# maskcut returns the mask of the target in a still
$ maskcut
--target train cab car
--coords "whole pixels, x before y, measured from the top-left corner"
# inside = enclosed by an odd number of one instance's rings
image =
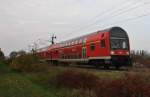
[[[93,64],[97,66],[102,66],[102,65],[107,68],[110,66],[116,66],[114,67],[118,68],[122,66],[129,66],[131,65],[130,52],[129,39],[126,31],[119,27],[112,27],[112,28],[101,31],[99,31],[90,35],[86,37],[87,41],[86,40],[87,45],[86,46],[87,52],[87,56],[89,64]]]
[[[130,52],[129,38],[126,31],[121,28],[117,27],[115,27],[111,29],[110,32],[110,52],[112,65],[116,65],[118,67],[122,65],[123,66],[131,65]]]

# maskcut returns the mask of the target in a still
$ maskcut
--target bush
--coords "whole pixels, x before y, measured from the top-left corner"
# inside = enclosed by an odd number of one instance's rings
[[[75,89],[71,90],[67,89],[62,89],[60,90],[56,93],[54,93],[58,96],[56,97],[96,97],[92,91],[89,91],[81,89]]]
[[[42,62],[43,63],[40,62],[41,58],[35,55],[31,54],[26,54],[28,55],[23,55],[16,58],[12,59],[10,66],[11,68],[18,71],[29,72],[34,72],[47,71],[48,67],[48,65],[47,64]]]
[[[70,70],[67,70],[61,73],[56,76],[56,86],[59,87],[71,88],[78,89],[86,89],[90,90],[95,87],[97,86],[98,81],[98,77],[90,73],[83,72]]]
[[[104,82],[98,85],[101,87],[96,87],[94,90],[97,96],[100,97],[150,97],[150,83],[146,83],[148,82],[144,81],[144,77],[138,75],[134,75],[131,74],[127,75],[124,77],[120,79],[112,80],[107,80]],[[99,85],[103,85],[103,87],[101,86]]]
[[[122,77],[117,79],[105,79],[99,78],[96,76],[92,74],[84,72],[79,71],[67,70],[57,75],[55,80],[56,86],[56,87],[60,89],[61,88],[66,88],[72,90],[77,89],[75,90],[84,90],[86,91],[86,95],[87,97],[87,92],[88,90],[89,97],[150,97],[150,83],[146,81],[148,76],[147,76],[132,74],[129,73]],[[81,91],[82,93],[83,94],[84,94],[83,91]]]
[[[133,60],[136,64],[136,66],[140,66],[141,65],[145,67],[150,67],[150,57],[148,56],[139,56],[137,55],[133,57]]]

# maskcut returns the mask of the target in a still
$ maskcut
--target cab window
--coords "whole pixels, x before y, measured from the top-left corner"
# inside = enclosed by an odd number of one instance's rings
[[[106,44],[105,43],[105,39],[101,40],[101,43],[100,44],[102,48],[105,48]]]

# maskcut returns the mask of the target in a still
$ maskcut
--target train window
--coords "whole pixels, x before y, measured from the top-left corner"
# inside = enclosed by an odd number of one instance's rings
[[[93,52],[95,49],[95,44],[93,43],[91,43],[90,47]]]
[[[128,48],[126,47],[126,43],[127,42],[123,41],[123,49],[124,49]]]
[[[105,42],[104,38],[103,41],[102,39],[100,44],[103,49],[106,45]]]

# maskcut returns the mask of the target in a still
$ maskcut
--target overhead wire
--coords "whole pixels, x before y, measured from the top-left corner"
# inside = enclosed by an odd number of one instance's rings
[[[144,6],[137,6],[135,7],[134,7],[125,11],[125,12],[129,12],[134,10],[135,9],[142,7]],[[113,17],[117,17],[122,15],[123,14],[124,14],[126,13],[122,13],[122,14],[119,15],[120,14],[112,16]],[[144,5],[149,5],[150,3],[149,1],[148,3],[141,4]],[[106,19],[107,23],[110,19]],[[97,25],[99,23],[97,20]],[[101,23],[100,25],[102,25]],[[121,19],[121,21],[122,21],[122,20]],[[95,24],[96,26],[96,23]],[[88,30],[89,30],[89,29],[88,28]]]
[[[118,8],[119,7],[115,5],[125,4],[130,3],[126,1],[128,0],[123,0],[123,1],[118,3],[107,9],[101,12],[100,12],[95,16],[89,20],[87,21],[92,21],[97,18],[104,16],[112,11],[112,9]]]
[[[109,20],[110,18],[112,18],[112,14],[114,18],[115,16],[117,16],[117,15],[121,15],[121,14],[118,14],[116,15],[116,13],[120,12],[119,13],[123,13],[124,14],[122,11],[123,10],[127,7],[127,6],[121,7],[121,8],[119,7],[119,9],[118,9],[118,6],[116,7],[117,9],[112,11],[110,10],[110,11],[107,11],[101,15],[103,16],[107,14],[108,16],[105,17],[102,17],[100,16],[101,18],[93,23],[89,24],[83,27],[80,27],[79,29],[73,31],[66,34],[65,34],[65,36],[75,32],[76,31],[77,32],[77,31],[80,31],[84,29],[87,29],[87,28],[92,26],[100,22],[100,21],[102,22],[102,21],[104,21],[104,20],[106,21]],[[123,12],[127,12],[127,11],[130,11],[133,10],[133,8],[131,8]],[[133,5],[132,3],[134,3],[134,4],[139,4],[137,2],[133,2],[131,3]],[[101,13],[95,16],[95,18],[98,17]],[[125,0],[126,1],[126,5],[128,2]],[[122,3],[125,4],[124,1]],[[136,6],[136,9],[138,6]],[[108,19],[105,19],[105,18],[108,18]],[[128,5],[128,6],[130,6]],[[93,18],[93,19],[95,19]],[[139,0],[138,1],[139,1]],[[112,7],[111,8],[112,8]],[[114,9],[114,8],[113,8]],[[134,8],[135,9],[135,8]],[[115,13],[115,14],[114,14]],[[92,19],[91,19],[92,20]]]
[[[88,28],[86,27],[90,27],[101,22],[105,21],[105,22],[112,19],[112,18],[120,16],[124,14],[132,11],[140,7],[142,7],[142,5],[146,5],[148,3],[142,3],[138,4],[140,3],[134,3],[137,4],[137,5],[130,8],[128,8],[124,10],[123,8],[118,10],[114,12],[112,12],[116,14],[111,14],[107,17],[102,18],[93,23],[90,24],[82,28],[79,28],[77,31],[83,30]],[[73,32],[74,32],[74,31],[73,30]]]
[[[92,19],[96,19],[97,17],[101,18],[100,17],[106,16],[105,15],[113,13],[112,10],[112,9],[119,8],[121,7],[115,6],[115,5],[119,5],[124,4],[124,5],[130,3],[126,1],[128,0],[123,0],[123,1],[118,3],[111,7],[110,8],[103,11],[99,13],[95,16],[89,20],[88,20],[87,24],[90,20],[90,22],[94,20]],[[126,6],[121,9],[124,9],[126,7],[128,6]],[[74,32],[73,30],[72,34]],[[80,29],[79,27],[78,30]],[[71,32],[70,31],[70,33],[71,33]]]
[[[103,25],[103,28],[106,28],[107,27],[115,24],[127,22],[139,19],[145,17],[150,16],[150,13],[146,13],[146,14],[135,16],[137,17],[128,18],[123,20],[117,21],[107,25]]]

